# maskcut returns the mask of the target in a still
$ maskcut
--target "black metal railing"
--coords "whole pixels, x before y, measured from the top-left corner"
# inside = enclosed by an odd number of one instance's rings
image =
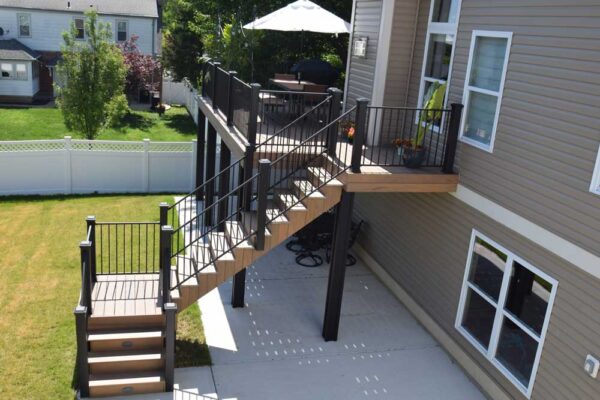
[[[248,137],[248,125],[250,121],[252,90],[251,86],[235,76],[232,81],[231,99],[232,119],[232,124],[246,137]]]
[[[226,117],[229,109],[230,95],[229,91],[230,79],[229,72],[228,72],[218,66],[215,70],[215,75],[214,88],[215,88],[213,100],[214,100],[214,106],[215,110],[220,110]]]

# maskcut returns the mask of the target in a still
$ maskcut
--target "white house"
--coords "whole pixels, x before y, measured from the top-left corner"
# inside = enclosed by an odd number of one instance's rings
[[[123,42],[135,34],[140,51],[146,54],[156,55],[160,49],[159,34],[160,30],[158,5],[156,0],[0,0],[0,101],[10,101],[31,102],[36,97],[53,97],[53,70],[60,57],[60,47],[63,42],[62,33],[70,29],[73,22],[79,30],[81,39],[85,40],[84,21],[84,12],[93,9],[98,12],[100,21],[111,24],[114,41]]]

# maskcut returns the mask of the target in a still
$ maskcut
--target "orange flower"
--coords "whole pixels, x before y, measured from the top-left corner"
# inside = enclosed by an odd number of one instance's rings
[[[347,137],[351,139],[351,137],[352,139],[355,133],[355,129],[354,127],[350,127],[347,132]]]

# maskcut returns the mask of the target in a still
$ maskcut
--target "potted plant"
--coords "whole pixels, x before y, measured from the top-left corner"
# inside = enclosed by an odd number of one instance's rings
[[[425,159],[426,155],[426,147],[418,143],[414,140],[408,139],[395,139],[392,143],[397,149],[398,155],[402,161],[403,165],[408,168],[419,168],[422,164]]]
[[[348,142],[348,143],[352,144],[353,142],[354,137],[355,133],[355,123],[351,121],[344,121],[340,123],[342,134],[342,135]]]

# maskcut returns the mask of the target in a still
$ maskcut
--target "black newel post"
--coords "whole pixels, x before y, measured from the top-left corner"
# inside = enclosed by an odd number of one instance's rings
[[[171,301],[170,291],[171,289],[171,260],[172,238],[173,230],[172,226],[166,225],[161,227],[161,234],[160,243],[161,249],[160,253],[161,259],[161,263],[160,267],[161,271],[161,295],[163,310],[165,305]]]
[[[329,109],[328,123],[330,123],[338,118],[341,114],[341,106],[342,96],[343,92],[336,88],[330,88],[328,91],[331,97],[330,110]],[[336,156],[338,133],[338,124],[334,124],[328,129],[327,150],[328,154],[332,157]]]
[[[91,314],[92,308],[92,296],[93,284],[91,272],[91,247],[92,245],[90,241],[83,241],[80,243],[81,261],[82,292],[82,295],[81,293],[83,305],[88,309],[88,313]]]
[[[344,287],[346,264],[350,234],[354,197],[354,193],[343,191],[340,203],[336,206],[335,215],[335,220],[332,247],[332,255],[330,266],[326,303],[322,335],[325,341],[337,341],[341,313],[342,299]]]
[[[456,152],[458,137],[461,124],[461,118],[464,105],[457,103],[453,103],[451,106],[451,110],[449,126],[447,136],[443,163],[442,172],[450,174],[454,172],[454,163]]]
[[[356,122],[355,133],[353,141],[351,164],[351,171],[354,173],[361,173],[362,153],[366,135],[367,113],[367,108],[369,100],[364,98],[357,99],[356,114]]]
[[[202,112],[200,108],[198,108],[197,144],[196,165],[196,180],[195,185],[197,189],[204,184],[204,169],[206,149],[206,116]],[[198,189],[195,194],[197,200],[204,196],[203,189]]]
[[[209,208],[214,203],[215,187],[215,178],[216,158],[216,151],[217,133],[215,128],[209,123],[208,128],[208,135],[206,157],[206,181],[209,182],[206,186],[205,205],[205,209]],[[213,210],[212,209],[205,213],[205,217],[204,224],[211,227],[212,223]]]
[[[218,215],[217,219],[219,225],[218,230],[222,232],[225,230],[225,223],[229,207],[229,200],[227,196],[230,190],[230,174],[231,172],[229,168],[231,161],[231,151],[223,141],[221,141],[219,173],[219,196]]]
[[[227,122],[227,126],[233,126],[233,110],[234,112],[233,105],[234,105],[233,98],[234,79],[237,75],[237,71],[229,71],[228,96],[228,100],[227,103],[228,109],[222,111],[226,112]]]
[[[176,331],[176,319],[177,305],[174,303],[167,303],[164,307],[166,320],[165,345],[165,384],[167,392],[172,392],[174,388],[175,351]]]
[[[90,267],[91,279],[93,283],[97,282],[96,256],[96,220],[95,216],[88,216],[86,219],[87,226],[89,233],[89,241],[91,242],[90,253]]]
[[[85,397],[89,397],[89,375],[88,354],[89,350],[88,345],[88,334],[87,330],[88,318],[88,308],[79,304],[74,311],[76,326],[77,354],[77,368],[79,392],[81,398]]]
[[[254,246],[255,249],[261,251],[265,249],[265,234],[267,218],[267,210],[268,192],[270,181],[271,161],[267,159],[263,159],[259,161],[258,191],[257,206],[257,227],[256,240]]]
[[[212,101],[213,111],[217,111],[218,107],[217,104],[217,100],[216,100],[218,95],[217,90],[218,85],[217,84],[218,74],[217,76],[217,71],[220,66],[220,62],[214,62],[212,67],[213,69],[212,83],[213,89],[212,91],[213,95]]]

